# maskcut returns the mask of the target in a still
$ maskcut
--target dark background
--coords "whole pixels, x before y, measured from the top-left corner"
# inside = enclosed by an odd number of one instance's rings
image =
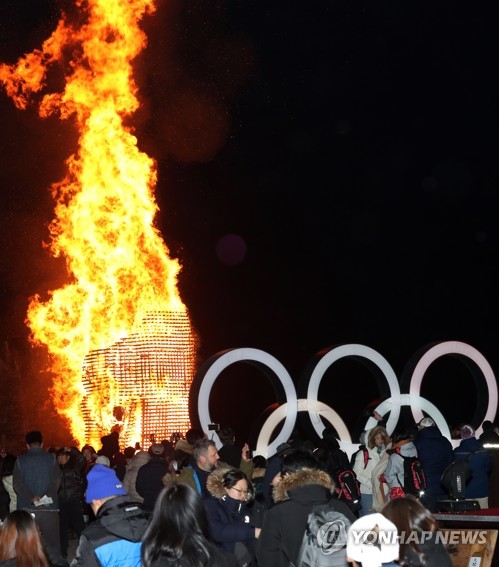
[[[421,3],[324,1],[159,1],[156,14],[143,20],[150,44],[137,61],[136,75],[143,107],[133,119],[141,148],[157,160],[159,178],[156,195],[160,210],[156,221],[173,256],[181,260],[180,291],[200,338],[199,363],[223,349],[247,346],[266,350],[284,364],[297,384],[309,360],[321,349],[341,343],[358,342],[380,351],[399,376],[412,354],[425,345],[440,340],[461,340],[477,348],[498,372],[498,229],[498,45],[494,8],[440,0]],[[63,281],[62,263],[49,259],[42,246],[54,208],[47,188],[64,175],[64,160],[77,148],[73,124],[37,118],[35,108],[20,111],[1,93],[0,186],[0,292],[3,387],[8,405],[23,416],[18,429],[55,415],[46,403],[48,382],[37,370],[42,354],[30,351],[24,320],[28,296],[49,290]],[[11,63],[39,46],[54,30],[62,9],[75,10],[72,1],[2,0],[0,7],[0,61]],[[255,419],[275,398],[266,378],[252,366],[239,364],[224,373],[215,386],[211,404],[214,420],[236,427],[241,438],[246,437]],[[472,420],[478,394],[470,374],[460,362],[449,356],[432,365],[421,392],[437,405],[451,424]],[[355,361],[345,359],[330,369],[319,393],[354,429],[364,408],[381,395],[371,374]],[[1,429],[10,435],[12,418],[4,418]],[[37,410],[26,409],[34,399]]]

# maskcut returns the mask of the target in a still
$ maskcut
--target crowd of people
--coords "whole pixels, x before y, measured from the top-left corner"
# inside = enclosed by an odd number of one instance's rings
[[[399,538],[388,545],[376,545],[350,537],[358,530],[376,533],[384,529],[401,534],[412,532],[436,534],[439,528],[434,516],[440,502],[449,496],[440,480],[451,463],[464,460],[472,470],[465,495],[483,508],[489,507],[489,489],[494,457],[499,451],[498,427],[485,421],[481,438],[477,438],[473,426],[464,423],[459,429],[461,440],[455,449],[430,417],[423,418],[413,430],[398,429],[389,435],[381,415],[374,413],[378,426],[362,433],[358,450],[349,457],[340,447],[333,429],[326,428],[318,444],[296,434],[279,446],[275,455],[267,459],[260,455],[252,458],[247,444],[238,445],[232,427],[217,432],[222,443],[221,449],[203,431],[191,429],[184,435],[152,444],[145,450],[139,447],[120,448],[119,434],[115,431],[101,438],[102,445],[97,451],[92,446],[44,448],[41,431],[26,433],[27,451],[14,455],[0,451],[0,519],[0,565],[26,566],[119,566],[208,566],[273,567],[310,564],[313,553],[335,554],[333,565],[375,567],[386,565],[445,567],[452,565],[447,548],[437,539],[403,541]],[[418,495],[409,494],[405,484],[404,459],[417,456],[422,462],[426,478],[425,492]],[[338,471],[351,470],[361,491],[355,505],[342,495]],[[320,536],[325,524],[338,530],[333,541]],[[77,552],[68,558],[70,536],[78,538]]]

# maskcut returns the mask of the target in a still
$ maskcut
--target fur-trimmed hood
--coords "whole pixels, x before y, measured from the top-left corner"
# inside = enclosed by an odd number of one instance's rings
[[[223,462],[219,461],[216,467],[213,472],[209,474],[207,479],[206,486],[209,493],[216,499],[220,499],[227,494],[227,493],[223,485],[223,477],[227,471],[234,469],[231,466]]]
[[[193,453],[193,446],[188,443],[185,439],[179,439],[176,443],[174,447],[175,450],[179,450],[190,455],[194,454]]]
[[[367,444],[370,449],[374,448],[375,446],[374,438],[380,433],[384,441],[385,449],[390,441],[386,428],[383,426],[375,426],[369,431],[367,440]]]
[[[334,491],[335,486],[329,474],[324,471],[308,468],[286,475],[273,489],[273,496],[274,502],[278,502],[286,500],[289,498],[288,491],[307,485],[318,485],[328,490],[332,494]]]
[[[135,469],[137,470],[149,461],[151,457],[147,451],[143,451],[141,450],[136,453],[129,462],[126,468],[127,471]]]

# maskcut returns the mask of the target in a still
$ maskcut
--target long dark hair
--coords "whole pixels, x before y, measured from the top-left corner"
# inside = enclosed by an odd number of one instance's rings
[[[382,510],[382,514],[388,519],[396,525],[399,534],[405,534],[400,543],[400,564],[405,565],[408,559],[407,554],[411,546],[419,559],[421,565],[425,565],[425,560],[421,549],[414,540],[414,537],[407,543],[408,535],[412,532],[436,532],[438,528],[438,523],[431,513],[413,496],[408,495],[404,497],[391,500],[386,504]]]
[[[7,515],[0,531],[0,561],[15,558],[17,567],[48,567],[49,563],[46,557],[39,533],[38,528],[34,519],[30,513],[24,510],[16,510]]]
[[[142,565],[148,567],[165,560],[173,567],[187,564],[199,567],[207,564],[213,547],[209,540],[209,526],[202,500],[198,493],[187,484],[172,482],[163,489],[156,502],[151,521],[142,539]]]

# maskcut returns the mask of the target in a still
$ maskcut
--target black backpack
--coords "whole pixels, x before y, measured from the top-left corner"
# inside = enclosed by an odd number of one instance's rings
[[[295,567],[344,567],[346,563],[346,549],[347,535],[351,522],[346,516],[332,508],[330,504],[321,504],[313,507],[307,518],[307,523],[298,557]]]
[[[424,493],[427,486],[425,474],[421,460],[417,457],[407,457],[400,454],[398,455],[403,458],[404,465],[404,473],[403,484],[398,476],[397,477],[399,484],[403,487],[404,493],[420,497]]]
[[[354,471],[348,467],[344,467],[339,469],[335,470],[333,478],[336,485],[337,498],[345,502],[354,513],[361,509],[361,499],[360,484]]]

